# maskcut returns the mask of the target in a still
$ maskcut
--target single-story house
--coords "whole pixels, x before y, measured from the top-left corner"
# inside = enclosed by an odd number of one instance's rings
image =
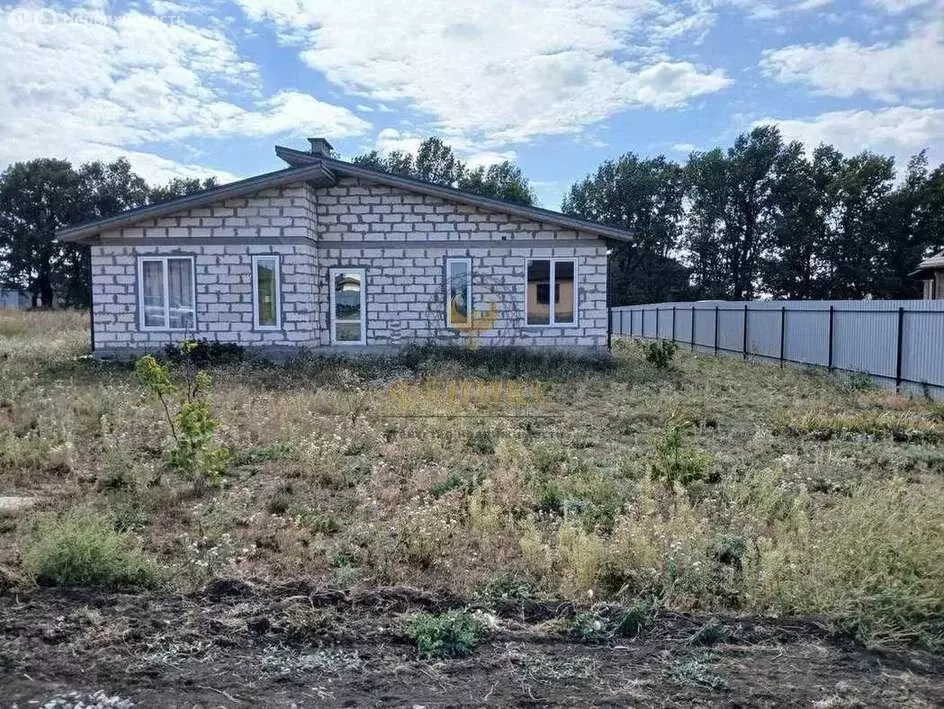
[[[31,307],[31,298],[27,293],[19,289],[13,288],[9,289],[0,289],[0,309],[25,309]]]
[[[597,349],[607,346],[607,239],[628,240],[628,232],[548,210],[501,201],[332,159],[330,143],[318,137],[308,152],[277,146],[276,152],[290,167],[59,231],[57,238],[91,248],[92,348],[98,356],[118,356],[151,350],[191,337],[285,351],[319,348],[350,351],[390,348],[410,343],[456,344],[472,338],[480,345]]]
[[[923,299],[928,300],[944,300],[944,251],[942,251],[922,261],[910,275],[923,278]]]

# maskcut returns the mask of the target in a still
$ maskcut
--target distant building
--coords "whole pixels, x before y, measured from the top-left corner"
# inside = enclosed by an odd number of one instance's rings
[[[922,278],[924,283],[923,292],[923,299],[928,300],[944,300],[944,251],[941,251],[921,262],[916,269],[911,275],[917,276]]]
[[[7,309],[24,309],[30,307],[31,301],[29,295],[22,291],[17,289],[0,289],[0,308]]]

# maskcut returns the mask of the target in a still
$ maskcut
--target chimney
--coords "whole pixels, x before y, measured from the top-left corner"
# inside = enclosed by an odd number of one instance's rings
[[[310,151],[313,156],[326,157],[330,158],[333,150],[333,147],[328,140],[322,137],[316,138],[309,138],[311,149]]]

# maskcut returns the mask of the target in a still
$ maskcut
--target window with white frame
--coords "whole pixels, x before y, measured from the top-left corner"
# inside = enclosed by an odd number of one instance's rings
[[[161,257],[139,257],[138,266],[138,282],[140,325],[141,330],[160,330],[191,331],[195,330],[195,309],[194,262],[192,257],[171,256]]]
[[[576,324],[576,259],[528,259],[526,265],[526,324],[533,326],[567,326]]]
[[[329,269],[330,285],[330,332],[332,344],[351,345],[366,344],[365,289],[365,270],[361,268],[347,268],[339,267]]]
[[[447,286],[446,291],[447,300],[446,309],[447,326],[460,328],[471,326],[472,291],[471,258],[452,258],[447,260],[446,277]]]
[[[280,297],[281,284],[280,279],[279,257],[275,255],[257,255],[252,257],[253,286],[254,327],[260,329],[275,329],[280,327],[281,308]]]

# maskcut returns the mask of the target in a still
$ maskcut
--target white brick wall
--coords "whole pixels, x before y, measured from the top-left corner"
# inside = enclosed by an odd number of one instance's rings
[[[482,345],[543,345],[559,347],[605,347],[607,331],[606,298],[606,246],[598,241],[586,245],[537,249],[514,245],[475,246],[422,246],[358,248],[320,245],[319,258],[320,282],[324,299],[328,298],[329,268],[339,266],[364,268],[366,273],[367,343],[381,345],[398,345],[414,342],[456,343],[467,342],[471,334]],[[577,258],[578,313],[576,326],[561,327],[529,326],[525,325],[525,261],[532,257]],[[469,333],[446,327],[445,263],[448,257],[471,258],[473,280],[472,297],[474,311],[487,311],[494,302],[496,318],[490,329]],[[324,330],[319,341],[321,345],[330,345],[329,332]]]
[[[603,347],[606,342],[606,244],[593,235],[355,179],[342,179],[335,187],[313,190],[305,184],[273,189],[102,233],[100,245],[91,246],[96,349],[151,348],[182,339],[182,333],[142,332],[138,328],[137,258],[148,255],[193,255],[196,273],[196,337],[251,345],[283,346],[328,346],[329,268],[338,266],[366,268],[367,345],[396,345],[411,342],[463,342],[467,336],[445,326],[445,258],[472,258],[474,310],[483,310],[494,301],[498,313],[492,329],[475,333],[481,345],[540,345],[560,347]],[[525,325],[525,258],[577,258],[578,313],[576,327],[530,327]],[[253,329],[251,255],[263,253],[280,255],[282,326],[278,331]]]
[[[105,349],[152,346],[181,341],[186,334],[179,332],[143,332],[139,330],[137,263],[140,256],[190,256],[194,258],[196,281],[196,337],[252,345],[286,346],[315,344],[314,334],[318,315],[314,295],[315,251],[314,245],[241,245],[207,246],[186,243],[179,246],[127,246],[109,245],[92,247],[93,311],[96,347]],[[280,258],[281,292],[281,326],[279,330],[253,329],[252,258],[254,254],[277,254]]]

